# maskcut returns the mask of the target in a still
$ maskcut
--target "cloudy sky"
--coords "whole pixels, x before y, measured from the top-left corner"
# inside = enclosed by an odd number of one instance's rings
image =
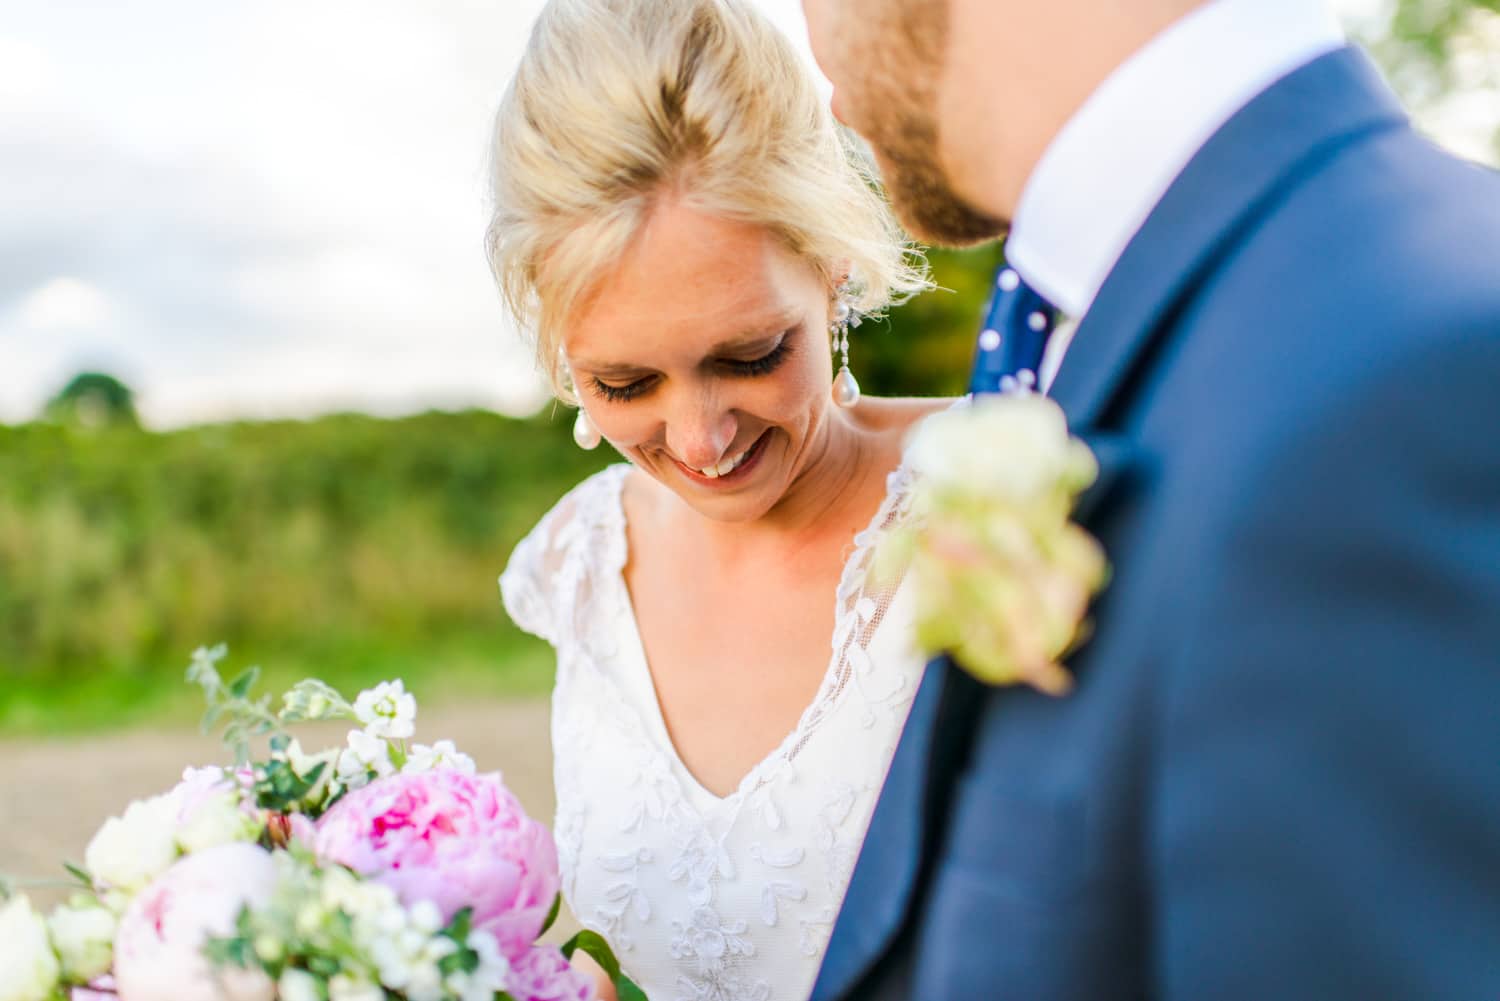
[[[529,360],[503,318],[482,257],[484,148],[488,121],[542,0],[259,0],[252,4],[205,3],[201,0],[72,0],[17,6],[0,26],[0,421],[26,420],[77,371],[112,371],[136,389],[147,422],[163,427],[231,416],[308,415],[346,407],[384,413],[475,404],[523,414],[543,400]],[[795,37],[802,39],[799,0],[758,0]]]

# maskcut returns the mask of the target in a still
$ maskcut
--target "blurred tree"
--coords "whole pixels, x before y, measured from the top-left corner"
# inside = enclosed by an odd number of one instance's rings
[[[1429,99],[1446,92],[1455,85],[1454,58],[1461,43],[1470,37],[1480,42],[1500,13],[1500,0],[1396,0],[1384,38],[1377,37],[1369,39],[1404,95],[1411,100]]]
[[[55,423],[78,426],[91,429],[105,427],[139,427],[139,421],[134,402],[134,394],[126,385],[116,378],[107,374],[90,372],[77,375],[45,406],[44,419]]]
[[[964,393],[975,340],[993,275],[1003,257],[999,243],[967,250],[930,249],[927,254],[936,288],[891,311],[886,319],[864,322],[851,337],[851,364],[865,392],[883,396],[954,396]]]

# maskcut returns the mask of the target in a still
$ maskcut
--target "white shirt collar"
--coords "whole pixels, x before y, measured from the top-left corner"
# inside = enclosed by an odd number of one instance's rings
[[[1007,244],[1007,259],[1035,289],[1070,316],[1083,316],[1125,248],[1183,168],[1218,129],[1241,108],[1281,77],[1344,43],[1344,33],[1322,0],[1210,0],[1163,32],[1114,71],[1064,126],[1041,158],[1023,190]]]

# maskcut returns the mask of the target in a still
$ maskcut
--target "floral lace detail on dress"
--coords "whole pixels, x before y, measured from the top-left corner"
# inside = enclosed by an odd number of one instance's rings
[[[836,592],[829,666],[818,692],[792,732],[726,797],[715,797],[692,780],[666,735],[622,572],[628,557],[621,491],[631,468],[621,464],[590,478],[562,500],[517,549],[501,581],[506,607],[520,626],[552,642],[559,657],[552,719],[558,806],[556,827],[565,896],[581,922],[613,942],[627,971],[652,997],[696,1001],[800,1001],[809,994],[924,664],[909,641],[910,610],[899,585],[877,589],[868,579],[876,543],[909,515],[911,479],[903,466],[889,477],[887,496],[869,527],[856,536]]]

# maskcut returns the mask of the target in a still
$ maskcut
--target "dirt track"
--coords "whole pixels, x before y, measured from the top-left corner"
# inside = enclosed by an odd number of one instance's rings
[[[122,812],[129,800],[171,788],[186,765],[225,763],[228,759],[221,745],[188,727],[170,732],[137,732],[96,738],[53,741],[0,741],[0,873],[23,879],[64,875],[60,863],[64,860],[81,863],[87,842],[106,817]],[[426,742],[449,738],[474,758],[482,770],[499,770],[533,817],[550,824],[554,808],[546,701],[523,701],[425,709],[419,714],[417,739]],[[297,731],[305,747],[312,748],[340,743],[347,724],[331,729],[307,728]],[[59,893],[29,890],[38,903],[57,901]]]

